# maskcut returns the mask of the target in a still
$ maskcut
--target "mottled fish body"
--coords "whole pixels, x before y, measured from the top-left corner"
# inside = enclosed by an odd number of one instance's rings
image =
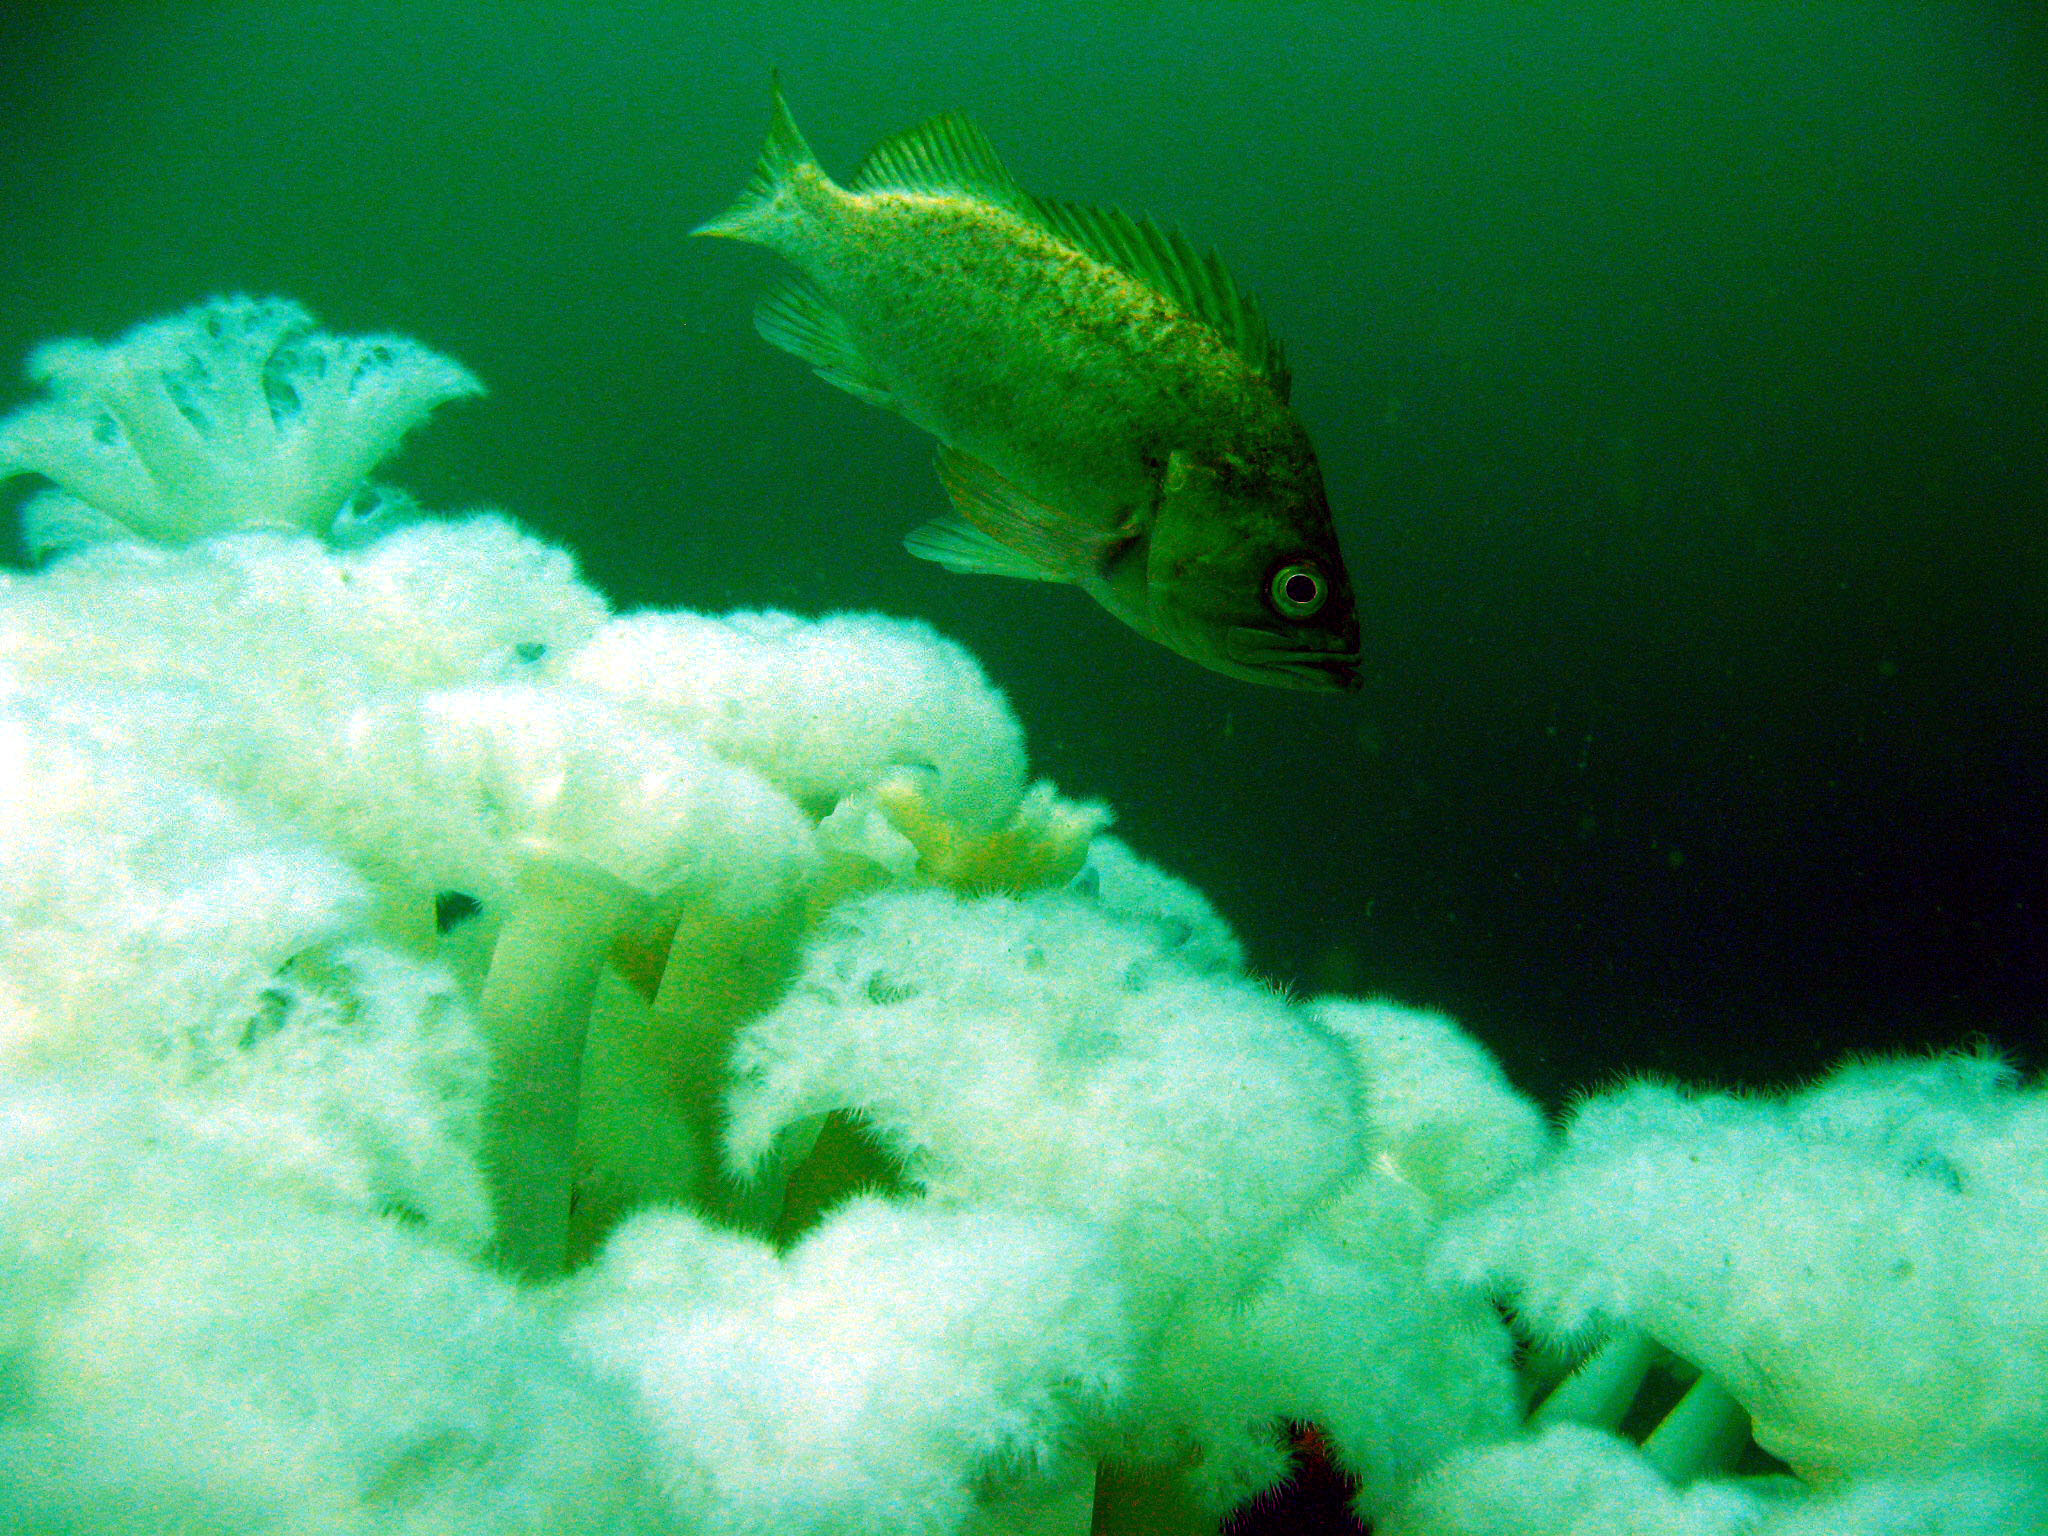
[[[1260,682],[1324,689],[1355,687],[1359,629],[1312,448],[1286,404],[1287,371],[1258,314],[1217,264],[1152,226],[1116,214],[1034,199],[1017,187],[972,124],[945,116],[883,143],[844,189],[819,168],[777,93],[774,124],[753,180],[732,209],[698,230],[767,245],[802,274],[764,299],[755,317],[762,334],[847,392],[897,413],[941,441],[940,472],[956,513],[913,530],[906,547],[955,571],[1076,583],[1138,631],[1213,669]]]

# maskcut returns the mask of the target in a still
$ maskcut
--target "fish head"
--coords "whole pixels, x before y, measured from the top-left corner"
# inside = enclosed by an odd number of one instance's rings
[[[1176,450],[1168,460],[1147,550],[1147,589],[1152,631],[1168,647],[1214,671],[1264,685],[1328,692],[1352,692],[1359,687],[1360,631],[1354,598],[1312,458],[1303,474],[1254,474],[1235,456],[1204,457]]]

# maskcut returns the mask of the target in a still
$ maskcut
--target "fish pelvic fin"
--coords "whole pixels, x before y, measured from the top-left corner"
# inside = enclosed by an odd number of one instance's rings
[[[810,364],[819,377],[868,404],[894,410],[895,399],[860,351],[842,315],[834,307],[828,296],[806,276],[793,277],[765,295],[755,308],[754,323],[762,339]]]
[[[730,208],[692,229],[692,235],[730,238],[757,244],[772,244],[772,232],[793,214],[792,184],[800,169],[816,169],[819,164],[791,115],[777,75],[773,81],[772,114],[768,134],[751,178]]]
[[[1035,499],[983,461],[951,447],[940,448],[936,468],[955,509],[954,517],[937,519],[913,531],[904,542],[911,553],[959,572],[1061,582],[1081,582],[1097,575],[1123,539],[1091,527]]]

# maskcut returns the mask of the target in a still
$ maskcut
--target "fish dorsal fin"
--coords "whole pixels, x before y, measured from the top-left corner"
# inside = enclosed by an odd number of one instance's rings
[[[1000,206],[1033,220],[1038,216],[1034,201],[1013,180],[980,128],[965,115],[947,112],[882,140],[864,161],[849,184],[854,192],[898,190],[940,195],[961,194]]]
[[[1119,212],[1060,200],[1034,199],[1038,220],[1065,242],[1151,288],[1212,329],[1255,370],[1264,376],[1284,401],[1289,395],[1290,375],[1280,342],[1270,334],[1257,302],[1241,290],[1214,252],[1200,252],[1176,231],[1165,230],[1148,219],[1135,219]]]

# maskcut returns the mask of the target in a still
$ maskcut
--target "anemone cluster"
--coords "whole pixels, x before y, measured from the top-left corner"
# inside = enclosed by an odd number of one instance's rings
[[[1580,1104],[1560,1138],[1451,1020],[1382,1000],[1287,998],[1257,980],[1217,910],[1105,831],[1107,812],[1030,780],[1019,722],[973,658],[920,623],[872,615],[613,613],[568,557],[494,512],[435,517],[366,478],[408,429],[477,382],[413,341],[328,336],[295,304],[232,298],[149,324],[113,344],[52,343],[31,362],[45,395],[0,423],[0,472],[43,476],[23,515],[37,569],[0,576],[0,1530],[31,1532],[631,1533],[805,1536],[1202,1532],[1288,1475],[1291,1425],[1313,1424],[1378,1528],[1411,1536],[2017,1532],[2048,1529],[2048,1099],[1982,1057],[1853,1065],[1797,1097],[1751,1100],[1634,1083]]]

